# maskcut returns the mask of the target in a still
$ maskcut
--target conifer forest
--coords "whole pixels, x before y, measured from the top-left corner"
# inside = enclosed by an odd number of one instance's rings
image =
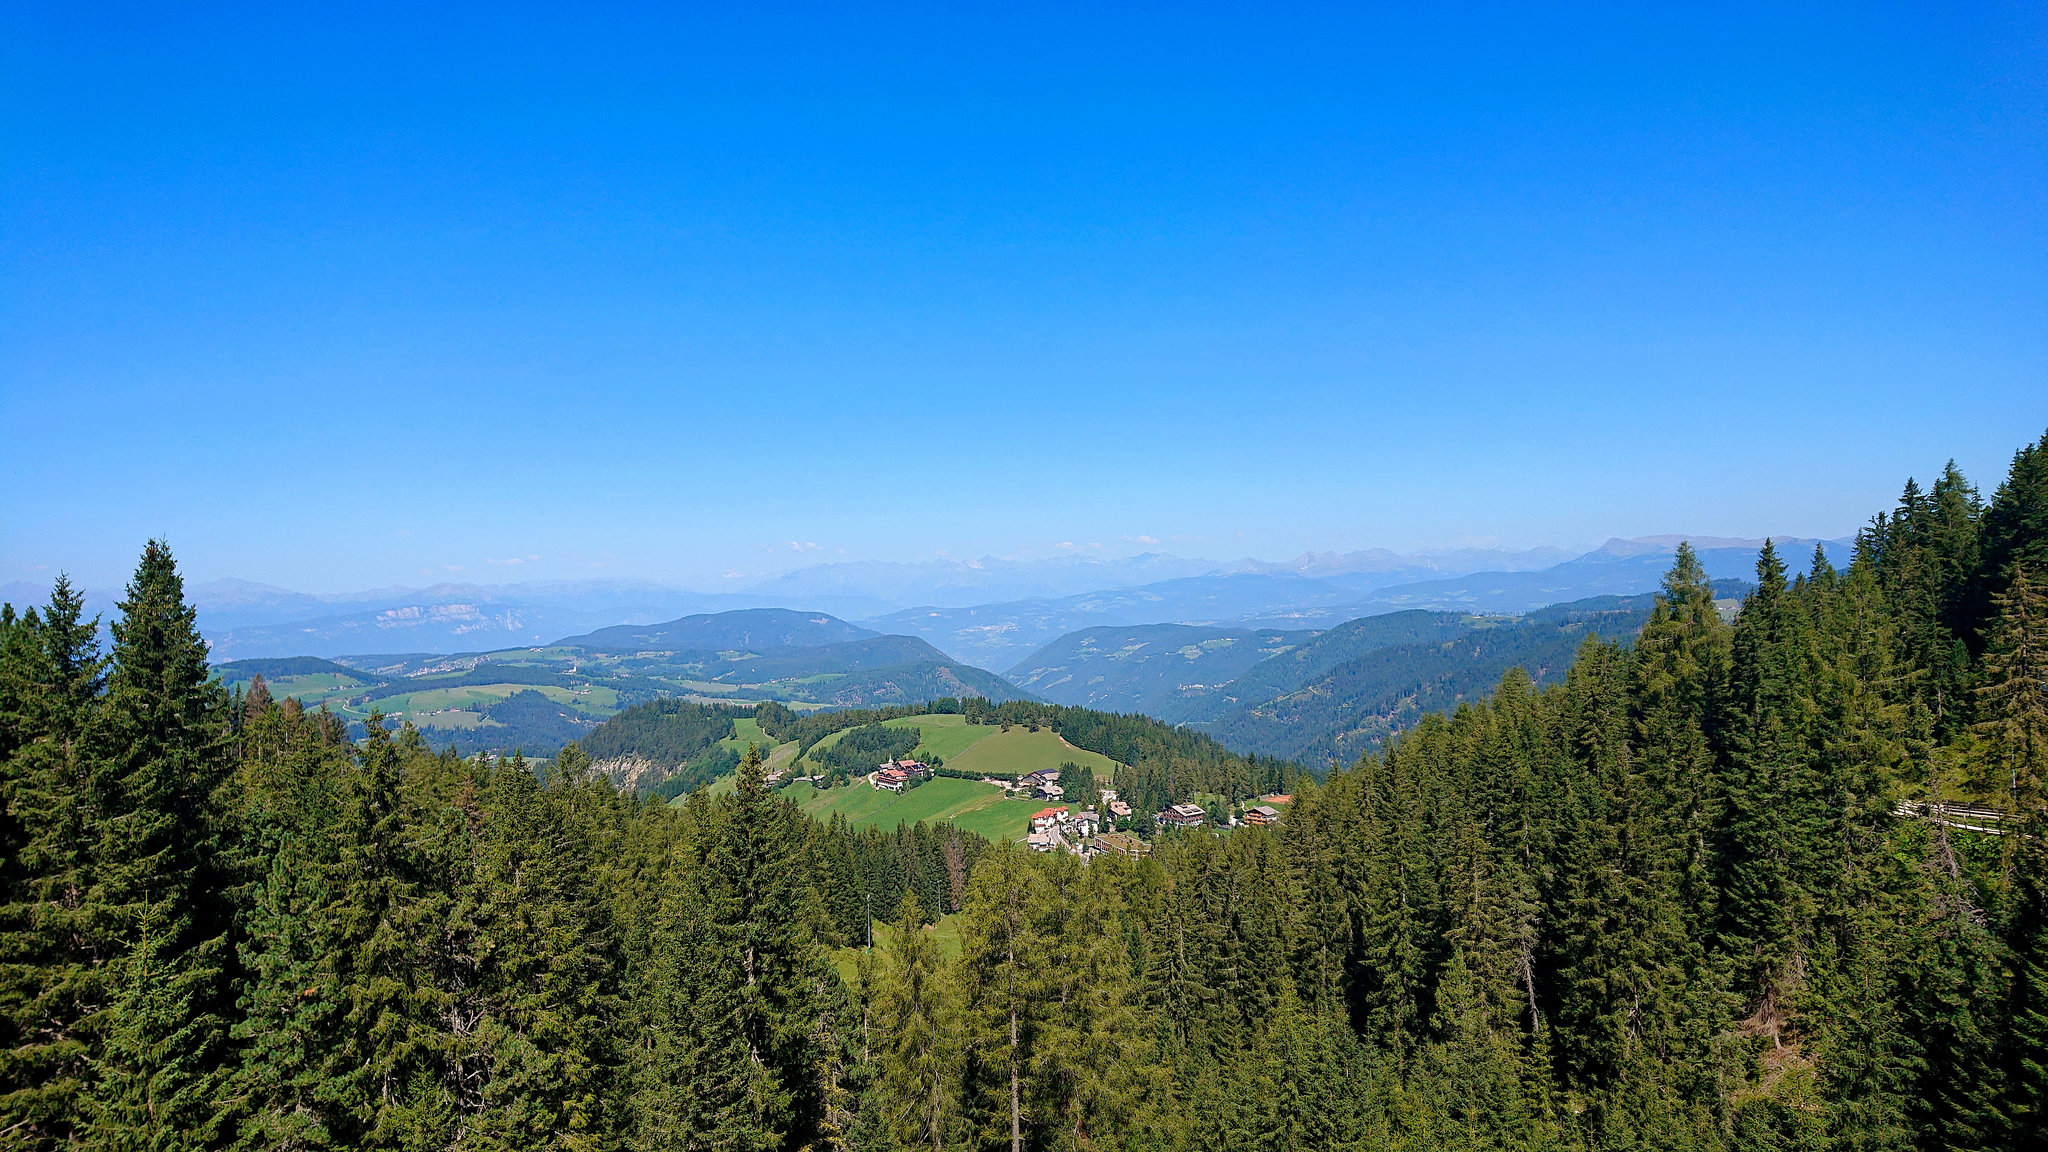
[[[2048,436],[1984,493],[1952,467],[1867,523],[1846,566],[1764,547],[1740,609],[1720,604],[1690,549],[1680,549],[1646,625],[1621,643],[1588,638],[1565,677],[1538,689],[1521,671],[1346,766],[1259,766],[1296,793],[1273,826],[1160,831],[1144,856],[1037,854],[940,823],[884,831],[811,820],[769,783],[757,752],[723,785],[670,798],[615,790],[574,744],[546,763],[436,749],[408,724],[355,739],[333,714],[216,680],[169,548],[149,543],[113,619],[94,620],[71,585],[0,615],[0,1143],[22,1149],[913,1150],[2048,1149]],[[1160,743],[1128,755],[1131,794],[1172,803],[1224,753]]]

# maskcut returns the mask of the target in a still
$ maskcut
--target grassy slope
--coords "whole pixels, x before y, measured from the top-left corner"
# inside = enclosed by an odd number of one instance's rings
[[[972,746],[956,758],[948,758],[946,767],[963,771],[1013,775],[1046,769],[1058,769],[1063,762],[1072,762],[1091,768],[1098,778],[1107,779],[1114,775],[1115,763],[1103,755],[1074,747],[1048,728],[1033,732],[1014,726],[1008,733],[989,728],[992,734]]]
[[[1003,775],[1016,775],[1044,769],[1058,769],[1064,761],[1089,766],[1097,776],[1106,779],[1114,775],[1115,763],[1100,754],[1074,747],[1049,729],[1033,732],[1019,726],[1004,732],[997,726],[967,724],[964,717],[955,715],[925,715],[886,721],[886,726],[919,728],[922,741],[913,755],[925,754],[943,757],[947,768]],[[820,741],[805,760],[815,762],[817,752],[829,748],[845,735],[838,731]]]
[[[749,743],[758,747],[765,759],[770,758],[779,744],[774,738],[763,731],[753,717],[735,718],[735,734],[719,742],[720,746],[728,747],[743,755]]]
[[[389,715],[488,705],[525,690],[538,691],[556,703],[570,706],[591,717],[604,717],[616,710],[617,694],[611,688],[597,687],[580,691],[551,685],[492,684],[426,690],[414,693],[381,697],[374,704]]]
[[[331,673],[312,674],[280,677],[275,680],[266,680],[266,689],[275,701],[290,697],[296,698],[309,707],[316,707],[319,703],[332,697],[343,697],[361,693],[372,685],[370,681]]]
[[[1004,799],[952,818],[955,825],[963,830],[976,833],[992,841],[1021,840],[1028,834],[1030,816],[1045,806],[1042,800]]]
[[[1020,840],[1028,832],[1030,815],[1045,806],[1041,800],[1005,799],[1002,789],[976,781],[939,777],[901,795],[879,791],[860,781],[845,787],[821,791],[805,783],[783,789],[783,794],[820,821],[841,814],[851,826],[892,829],[900,824],[944,820],[993,840]],[[916,726],[924,733],[920,750],[944,757],[949,768],[1011,775],[1057,767],[1067,761],[1086,765],[1106,781],[1116,766],[1106,756],[1073,747],[1048,729],[1034,733],[1018,726],[1005,733],[999,727],[967,725],[961,716],[928,715],[888,721],[894,727]],[[777,745],[766,759],[770,768],[788,766],[797,750],[794,742]],[[740,720],[735,740],[743,749],[745,738],[760,731],[753,720]],[[710,785],[713,795],[732,789],[730,776]],[[843,734],[835,733],[817,747],[828,747]]]
[[[1043,806],[1040,802],[1004,799],[1001,789],[977,782],[940,777],[900,795],[874,789],[864,782],[821,792],[808,785],[795,785],[783,791],[807,813],[820,820],[829,820],[835,813],[844,817],[851,826],[892,829],[900,824],[946,820],[991,839],[1020,839],[1028,829],[1029,815]]]
[[[999,731],[996,727],[967,724],[965,717],[959,715],[928,714],[886,721],[884,726],[895,728],[915,728],[919,730],[921,742],[912,754],[913,758],[940,757],[949,764],[963,752]],[[842,731],[833,733],[818,742],[806,759],[815,762],[817,754],[835,745],[846,733]]]
[[[917,727],[920,731],[921,743],[912,755],[919,760],[933,755],[949,762],[998,729],[987,726],[967,724],[965,716],[933,714],[887,721],[885,727]]]

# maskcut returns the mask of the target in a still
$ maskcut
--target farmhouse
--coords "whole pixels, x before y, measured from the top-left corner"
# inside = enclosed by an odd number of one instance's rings
[[[1031,816],[1031,826],[1034,831],[1044,831],[1068,820],[1068,809],[1064,806],[1045,807]]]
[[[1176,804],[1158,813],[1156,819],[1160,824],[1175,827],[1193,828],[1202,826],[1206,819],[1206,812],[1200,807],[1193,804]]]
[[[872,784],[876,789],[902,793],[912,778],[909,773],[897,768],[890,767],[878,770],[871,778]]]
[[[1149,854],[1152,846],[1137,837],[1124,832],[1107,832],[1096,838],[1096,845],[1100,850],[1118,855],[1133,860],[1140,859]]]

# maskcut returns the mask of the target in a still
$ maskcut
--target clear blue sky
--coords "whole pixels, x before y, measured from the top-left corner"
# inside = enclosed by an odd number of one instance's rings
[[[120,578],[149,534],[167,535],[189,571],[325,589],[427,580],[641,575],[707,585],[816,558],[1051,553],[1064,544],[1223,557],[1471,541],[1593,543],[1612,533],[1843,534],[1952,455],[1989,490],[2015,447],[2048,428],[2048,30],[2041,5],[1517,6],[1457,11],[1081,6],[564,6],[100,7],[18,0],[0,14],[0,476],[0,579],[65,567],[95,583]]]

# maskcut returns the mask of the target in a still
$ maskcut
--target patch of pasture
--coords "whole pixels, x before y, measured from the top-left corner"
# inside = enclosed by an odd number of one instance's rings
[[[552,701],[593,717],[606,717],[616,710],[618,699],[616,690],[606,687],[570,688],[552,685],[488,684],[395,693],[378,697],[369,705],[389,715],[404,714],[409,717],[420,714],[448,710],[486,707],[521,691],[538,691]]]
[[[989,726],[968,724],[965,717],[957,714],[928,714],[886,721],[885,727],[914,727],[919,730],[921,742],[912,757],[920,759],[936,756],[950,763],[956,757],[999,729]]]
[[[1043,800],[1001,799],[994,803],[962,813],[953,819],[953,823],[962,830],[976,833],[994,842],[1015,841],[1024,839],[1028,832],[1031,815],[1046,806]]]
[[[996,727],[988,727],[989,735],[974,743],[957,757],[947,757],[948,769],[1002,776],[1014,776],[1042,770],[1056,770],[1067,761],[1091,768],[1097,779],[1112,779],[1116,767],[1115,762],[1098,753],[1077,748],[1049,729],[1034,732],[1014,725],[1007,733]]]
[[[1023,810],[1024,824],[1033,808],[1003,800],[1002,789],[981,782],[938,777],[901,794],[876,790],[864,781],[822,791],[798,784],[785,791],[805,812],[822,821],[837,815],[843,816],[850,826],[892,829],[900,825],[944,820],[962,824],[985,810],[1012,803]],[[981,820],[976,823],[998,828],[1009,826],[1010,820]]]

